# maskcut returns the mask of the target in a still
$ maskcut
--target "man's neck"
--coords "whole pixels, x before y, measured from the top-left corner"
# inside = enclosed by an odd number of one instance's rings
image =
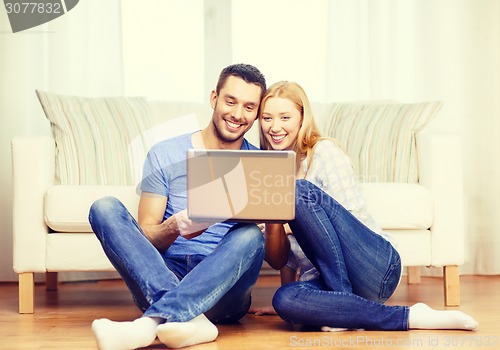
[[[213,129],[209,125],[206,128],[197,133],[193,134],[192,139],[193,146],[196,148],[209,149],[233,149],[238,150],[242,148],[243,138],[233,142],[225,142],[218,137]]]

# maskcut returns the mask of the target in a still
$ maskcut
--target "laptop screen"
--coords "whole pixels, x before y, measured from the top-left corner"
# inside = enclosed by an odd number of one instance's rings
[[[293,220],[295,212],[295,153],[291,151],[262,151],[218,150],[201,150],[189,149],[187,159],[188,215],[191,220],[198,221],[276,222],[285,222]]]

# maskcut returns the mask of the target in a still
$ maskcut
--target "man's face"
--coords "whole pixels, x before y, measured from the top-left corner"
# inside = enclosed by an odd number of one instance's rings
[[[224,142],[233,142],[241,139],[248,130],[252,127],[253,123],[257,117],[258,108],[260,103],[261,89],[257,84],[247,83],[242,79],[234,76],[229,76],[218,94],[213,90],[211,94],[210,104],[214,110],[212,120],[217,136]]]

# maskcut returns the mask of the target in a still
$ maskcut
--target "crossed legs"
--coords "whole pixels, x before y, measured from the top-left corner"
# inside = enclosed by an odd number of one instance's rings
[[[122,204],[116,198],[108,197],[98,201],[91,207],[89,218],[93,229],[101,243],[105,252],[130,289],[137,304],[145,312],[142,318],[129,322],[115,322],[105,319],[95,320],[92,327],[100,349],[127,349],[147,346],[158,336],[161,341],[172,349],[214,340],[217,336],[217,327],[203,314],[205,313],[218,322],[237,320],[245,314],[250,304],[250,292],[257,279],[263,259],[263,235],[256,225],[237,225],[225,235],[211,254],[200,259],[199,263],[184,276],[179,277],[168,268],[162,256],[143,235],[138,225]]]

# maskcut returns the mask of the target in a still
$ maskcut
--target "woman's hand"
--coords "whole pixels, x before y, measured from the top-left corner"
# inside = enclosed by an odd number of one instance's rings
[[[255,316],[272,315],[278,315],[272,306],[263,306],[265,307],[251,308],[249,309],[248,313],[251,314],[255,314]]]

